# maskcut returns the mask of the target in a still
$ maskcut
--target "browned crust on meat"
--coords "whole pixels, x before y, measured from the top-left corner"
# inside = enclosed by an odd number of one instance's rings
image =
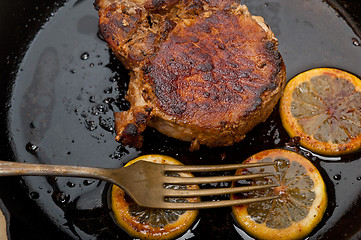
[[[144,84],[152,86],[143,96],[147,102],[154,102],[161,112],[176,120],[181,124],[193,124],[198,127],[209,128],[221,128],[225,125],[237,122],[259,107],[263,101],[261,97],[265,92],[275,90],[280,84],[277,75],[283,67],[282,60],[276,48],[276,40],[268,38],[262,28],[251,18],[246,18],[242,15],[232,15],[223,11],[218,11],[204,18],[198,18],[188,26],[178,25],[162,45],[155,57],[151,59],[144,70]]]
[[[239,1],[229,0],[135,0],[131,1],[127,0],[96,0],[95,6],[99,13],[99,26],[100,32],[107,42],[109,46],[127,68],[137,67],[144,60],[157,51],[158,47],[167,37],[170,31],[175,27],[178,22],[193,18],[208,9],[231,9],[236,7]]]
[[[269,116],[280,97],[284,88],[286,77],[285,67],[282,58],[277,49],[277,41],[261,17],[252,16],[246,7],[230,0],[223,1],[219,0],[137,0],[133,1],[119,0],[99,0],[100,30],[109,45],[126,67],[130,69],[131,77],[127,99],[131,104],[131,110],[115,114],[117,140],[139,147],[142,142],[141,133],[148,125],[171,137],[192,142],[191,149],[197,149],[201,143],[211,147],[231,145],[242,140],[246,133]],[[137,124],[140,115],[143,120],[141,124]]]

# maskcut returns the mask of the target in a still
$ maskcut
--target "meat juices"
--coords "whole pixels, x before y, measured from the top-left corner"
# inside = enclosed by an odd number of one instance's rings
[[[259,123],[265,121],[282,95],[286,80],[286,69],[277,47],[278,43],[272,32],[261,17],[251,15],[245,5],[241,5],[239,1],[205,0],[138,0],[134,1],[120,0],[96,0],[96,5],[100,18],[99,25],[101,33],[114,53],[130,71],[130,82],[126,99],[131,103],[130,110],[115,113],[116,139],[124,144],[141,148],[143,140],[141,133],[149,126],[168,136],[191,142],[190,150],[197,150],[201,144],[211,147],[231,145],[242,140],[249,131]]]

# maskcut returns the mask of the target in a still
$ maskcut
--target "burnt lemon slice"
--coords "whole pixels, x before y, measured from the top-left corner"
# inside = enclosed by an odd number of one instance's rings
[[[291,137],[300,137],[300,144],[314,152],[325,155],[335,156],[353,152],[361,148],[361,80],[355,76],[351,74],[341,70],[330,68],[317,68],[301,73],[289,81],[280,102],[280,113],[283,126]]]
[[[273,149],[260,152],[247,159],[244,163],[267,162],[275,162],[277,165],[259,168],[245,169],[238,169],[236,175],[254,173],[270,172],[275,174],[275,176],[264,178],[254,179],[249,182],[251,185],[278,184],[279,186],[273,189],[231,195],[231,199],[244,198],[251,198],[271,196],[280,196],[276,199],[262,202],[258,202],[247,205],[240,205],[232,207],[233,216],[236,221],[244,230],[257,239],[270,239],[274,240],[287,239],[301,239],[309,235],[321,220],[327,207],[327,194],[325,185],[321,175],[314,165],[304,157],[294,152],[280,149]],[[239,184],[241,182],[232,182],[233,187]]]
[[[114,185],[113,184],[111,194],[111,207],[118,225],[127,232],[130,236],[141,239],[153,239],[157,240],[166,239],[172,239],[180,235],[190,228],[197,218],[198,210],[176,210],[156,209],[140,207],[120,188]],[[136,158],[124,166],[126,167],[140,160],[149,161],[157,163],[181,165],[182,163],[173,158],[162,155],[147,155]],[[198,189],[197,185],[182,186],[178,185],[166,185],[167,188],[177,188]],[[197,198],[172,198],[168,201],[186,201],[193,202],[200,200]],[[186,177],[192,177],[193,175],[189,173],[174,173]]]

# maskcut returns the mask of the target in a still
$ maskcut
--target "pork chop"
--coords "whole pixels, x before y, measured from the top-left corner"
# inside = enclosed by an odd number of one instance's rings
[[[251,15],[246,6],[236,1],[219,0],[95,0],[100,17],[99,26],[101,33],[114,53],[130,71],[129,87],[126,99],[131,103],[130,110],[115,113],[116,139],[124,144],[141,147],[143,140],[141,133],[149,126],[168,136],[191,142],[190,150],[197,150],[201,144],[211,147],[231,145],[242,140],[249,131],[258,124],[267,119],[283,92],[286,79],[286,69],[277,47],[278,43],[272,32],[261,17]]]

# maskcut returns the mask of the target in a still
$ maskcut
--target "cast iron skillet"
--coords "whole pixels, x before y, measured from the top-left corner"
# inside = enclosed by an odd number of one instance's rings
[[[33,0],[3,1],[0,11],[1,49],[0,56],[1,148],[1,159],[15,161],[109,167],[121,166],[131,159],[142,154],[157,153],[173,156],[185,163],[227,163],[240,162],[252,154],[262,150],[276,147],[294,150],[309,158],[318,167],[326,182],[330,201],[326,214],[320,225],[311,233],[310,239],[360,239],[361,215],[360,208],[361,178],[361,152],[339,158],[326,158],[312,153],[292,142],[281,126],[276,108],[268,120],[255,128],[244,141],[231,147],[211,149],[203,147],[200,151],[193,153],[188,152],[189,144],[170,139],[150,129],[145,132],[145,146],[138,150],[120,145],[113,140],[112,112],[127,109],[128,103],[123,99],[127,86],[127,72],[109,51],[105,43],[97,34],[97,15],[90,0],[52,1]],[[29,177],[2,177],[0,181],[0,206],[4,211],[8,221],[9,239],[128,239],[127,235],[114,223],[108,205],[108,184],[88,179]],[[334,10],[321,0],[299,1],[280,0],[254,1],[244,1],[253,14],[263,16],[281,42],[279,48],[286,62],[288,79],[305,70],[317,67],[337,67],[361,76],[361,49],[360,45],[361,29],[361,4],[358,0],[346,1],[327,0]],[[251,239],[234,224],[230,209],[201,210],[199,223],[185,236],[195,239]]]

